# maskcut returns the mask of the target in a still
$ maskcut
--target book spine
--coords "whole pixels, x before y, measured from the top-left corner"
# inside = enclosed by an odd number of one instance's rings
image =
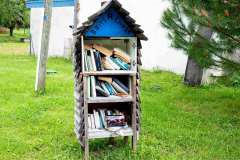
[[[101,58],[99,52],[95,51],[97,52],[94,52],[95,59],[97,71],[102,71],[101,62]]]
[[[91,78],[91,85],[92,97],[96,97],[96,81],[94,76],[90,76]]]
[[[100,120],[101,128],[106,128],[104,126],[103,117],[100,110],[98,112]]]
[[[127,92],[129,92],[129,88],[124,85],[123,83],[118,80],[119,79],[114,78],[113,81],[114,81],[122,88]]]
[[[118,92],[128,94],[128,93],[115,82],[113,80],[112,86],[113,84],[113,86]]]
[[[109,83],[107,82],[104,83],[106,87],[110,93],[110,95],[115,95]]]
[[[94,109],[93,112],[94,120],[95,124],[95,128],[99,128],[99,125],[97,117],[97,113]]]
[[[124,70],[129,70],[130,69],[130,65],[129,65],[120,59],[118,58],[112,58],[112,60],[118,64],[120,66],[122,66],[120,67]]]
[[[115,70],[120,70],[120,67],[112,61],[110,57],[106,57],[106,59],[112,66]]]
[[[92,72],[93,71],[97,71],[96,64],[96,63],[93,50],[92,49],[90,50],[91,56],[91,60],[93,68]]]
[[[87,60],[89,71],[93,71],[93,68],[91,59],[91,55],[87,55]]]
[[[91,115],[89,113],[88,118],[88,124],[89,128],[92,128],[91,119]]]
[[[125,70],[127,70],[127,68],[122,64],[118,61],[117,60],[116,58],[111,57],[111,59],[114,63],[120,67],[120,69]]]
[[[87,77],[87,81],[88,91],[87,96],[90,97],[91,97],[91,81],[90,77]]]
[[[111,95],[111,94],[104,83],[105,82],[101,82],[101,85],[104,90],[110,95]]]
[[[95,115],[91,114],[91,120],[92,128],[96,128],[94,116]]]
[[[87,51],[85,51],[84,56],[84,69],[85,71],[89,71],[88,67],[87,58]]]

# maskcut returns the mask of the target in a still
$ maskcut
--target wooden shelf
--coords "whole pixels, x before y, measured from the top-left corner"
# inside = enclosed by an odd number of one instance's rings
[[[112,76],[113,75],[128,75],[132,76],[136,75],[136,72],[134,71],[116,70],[106,70],[104,71],[93,71],[83,72],[83,75],[86,76],[95,76],[108,75]]]
[[[112,131],[105,129],[88,129],[88,137],[89,139],[102,138],[114,137],[123,136],[131,136],[133,135],[133,131],[132,128],[129,127],[127,128],[116,129],[116,131]]]
[[[87,103],[110,103],[125,102],[132,102],[133,100],[132,96],[121,97],[119,96],[111,96],[109,97],[98,97],[92,98],[94,97],[87,98]]]

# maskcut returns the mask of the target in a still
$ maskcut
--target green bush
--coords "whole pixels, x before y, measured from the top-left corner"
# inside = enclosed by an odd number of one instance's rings
[[[231,76],[230,81],[232,86],[236,87],[240,87],[240,72],[236,72],[238,73],[235,73]]]

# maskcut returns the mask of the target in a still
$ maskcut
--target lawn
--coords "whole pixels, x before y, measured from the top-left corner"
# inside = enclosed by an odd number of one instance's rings
[[[10,37],[8,33],[4,34],[0,34],[0,53],[3,54],[21,55],[25,55],[29,54],[29,47],[28,43],[24,43],[20,42],[20,38],[29,38],[29,30],[26,29],[25,33],[23,29],[18,29],[20,30],[14,30],[14,36],[12,37]]]
[[[153,71],[155,72],[142,71],[142,86],[141,90],[142,98],[142,128],[137,152],[133,154],[130,150],[130,146],[124,146],[118,139],[116,146],[109,146],[105,140],[95,140],[90,142],[90,151],[91,159],[116,160],[125,160],[129,159],[144,160],[155,160],[164,159],[177,160],[182,159],[201,160],[240,160],[240,89],[226,87],[219,85],[204,86],[199,88],[192,88],[182,85],[182,77],[169,72]],[[77,160],[81,159],[82,155],[80,148],[73,131],[73,111],[74,107],[73,94],[73,84],[72,65],[70,61],[58,58],[50,58],[48,62],[48,69],[53,69],[57,71],[57,74],[47,75],[47,87],[45,95],[35,95],[34,88],[36,61],[35,57],[27,56],[25,53],[13,54],[11,50],[18,50],[19,45],[26,49],[26,44],[13,45],[13,48],[5,47],[10,43],[18,44],[18,42],[10,42],[1,42],[0,55],[0,160],[31,160],[51,160],[55,159],[62,160]]]

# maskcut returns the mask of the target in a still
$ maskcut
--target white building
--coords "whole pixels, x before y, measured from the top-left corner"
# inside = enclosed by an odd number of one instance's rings
[[[145,31],[145,35],[150,39],[147,41],[142,43],[143,47],[143,55],[142,59],[143,63],[143,68],[148,69],[159,68],[161,69],[173,71],[180,74],[183,74],[186,66],[187,58],[182,52],[174,49],[170,47],[170,41],[167,37],[167,33],[165,29],[161,26],[160,22],[163,12],[169,5],[168,1],[154,0],[119,0],[123,7],[130,11],[130,15],[141,25],[141,28]],[[50,40],[49,56],[66,56],[68,55],[71,47],[72,29],[68,26],[73,25],[74,6],[74,0],[54,0],[54,5],[52,17],[52,22]],[[32,38],[32,49],[35,54],[38,54],[40,51],[41,35],[43,19],[43,0],[28,0],[27,5],[31,10],[31,24],[30,31]],[[97,11],[101,7],[100,3],[104,0],[80,0],[81,8],[79,17],[80,21],[80,26],[82,22],[86,21],[88,17]]]

